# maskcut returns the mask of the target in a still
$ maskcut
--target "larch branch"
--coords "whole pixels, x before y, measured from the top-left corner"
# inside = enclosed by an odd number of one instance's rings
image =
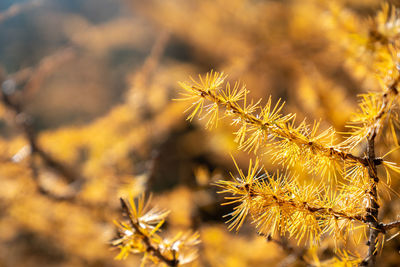
[[[338,148],[332,147],[326,147],[319,143],[312,142],[308,142],[295,136],[288,133],[288,129],[284,129],[282,125],[267,123],[263,122],[261,119],[254,115],[249,113],[243,113],[238,106],[234,103],[226,101],[216,94],[209,90],[204,90],[195,86],[191,86],[193,90],[199,93],[200,96],[209,100],[221,106],[225,107],[225,109],[238,116],[242,118],[243,121],[249,124],[257,126],[265,131],[270,131],[276,134],[283,139],[287,139],[301,145],[308,146],[314,150],[318,151],[324,154],[329,155],[333,158],[345,161],[357,162],[365,166],[369,163],[366,158],[357,156],[342,150]]]
[[[131,226],[135,229],[136,233],[140,235],[147,248],[147,251],[153,253],[153,255],[163,262],[169,266],[174,267],[178,266],[179,262],[177,259],[169,259],[161,253],[160,249],[152,244],[150,238],[144,233],[142,231],[140,227],[131,214],[127,204],[122,198],[120,198],[121,206],[126,215],[129,219]]]

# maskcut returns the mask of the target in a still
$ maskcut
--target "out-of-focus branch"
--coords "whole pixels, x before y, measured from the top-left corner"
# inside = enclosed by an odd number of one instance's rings
[[[0,23],[19,14],[20,13],[24,12],[24,11],[34,7],[37,7],[43,4],[44,2],[44,0],[33,0],[23,3],[17,3],[12,5],[7,9],[4,11],[0,12]]]
[[[152,47],[150,53],[146,59],[142,66],[138,72],[136,72],[134,79],[134,84],[138,83],[140,84],[144,83],[145,85],[149,79],[150,80],[153,73],[158,64],[168,42],[170,35],[169,33],[165,31],[160,34],[155,42]]]
[[[293,247],[289,244],[288,240],[283,237],[282,236],[280,240],[272,238],[273,237],[269,234],[266,238],[268,242],[271,242],[276,244],[277,245],[288,254],[288,257],[279,265],[282,266],[289,266],[293,264],[294,262],[298,260],[305,264],[306,263],[307,263],[304,257],[306,250],[303,248],[297,248],[297,249]]]
[[[143,64],[135,74],[130,78],[131,88],[127,93],[127,98],[129,103],[133,103],[139,112],[146,112],[147,106],[138,106],[138,103],[145,103],[147,99],[146,93],[148,92],[149,83],[151,80],[167,45],[170,36],[168,32],[160,33],[152,47],[150,53],[146,58]]]
[[[381,228],[382,228],[384,232],[388,231],[394,228],[400,228],[400,220],[396,221],[395,221],[385,224],[381,224]]]
[[[30,115],[24,112],[20,104],[16,103],[9,94],[5,93],[3,89],[1,96],[1,102],[11,111],[15,113],[15,117],[16,123],[20,126],[24,133],[29,143],[32,156],[33,155],[38,155],[42,159],[46,166],[52,169],[58,173],[64,178],[66,182],[71,183],[78,179],[79,175],[75,173],[72,169],[67,167],[62,163],[43,150],[40,146],[37,141],[37,135],[33,127],[32,123],[32,119]]]
[[[27,67],[20,70],[14,73],[7,75],[7,80],[15,86],[23,86],[24,98],[31,94],[37,91],[43,83],[47,76],[51,74],[57,67],[70,60],[76,56],[76,50],[70,46],[58,49],[50,55],[43,57],[37,65],[32,67]]]
[[[58,49],[50,55],[44,57],[35,67],[31,68],[24,69],[15,74],[16,78],[23,78],[24,75],[26,82],[23,89],[25,97],[37,91],[43,83],[47,76],[51,74],[57,67],[70,60],[74,58],[77,54],[75,49],[70,46]],[[17,83],[23,81],[15,79]],[[14,78],[13,76],[10,77]]]
[[[42,160],[45,166],[59,174],[65,182],[76,188],[80,186],[83,181],[81,175],[76,172],[71,168],[66,165],[55,158],[43,149],[38,142],[37,138],[37,134],[32,124],[33,120],[31,116],[25,112],[22,105],[19,101],[16,90],[17,85],[13,79],[5,79],[4,71],[1,71],[0,76],[0,84],[3,86],[0,94],[0,101],[9,111],[13,113],[15,122],[23,132],[29,144],[28,152],[31,156],[30,166],[32,171],[32,175],[37,185],[38,191],[42,194],[57,200],[65,200],[74,198],[74,195],[60,196],[55,195],[41,186],[38,180],[39,170],[35,164],[34,157],[37,156]],[[49,68],[53,69],[55,65],[54,61],[48,59],[46,64],[39,64],[38,69],[46,69],[46,72],[40,71],[38,73],[43,72],[41,73],[50,72]],[[37,71],[34,70],[30,72],[34,75]],[[47,67],[42,67],[44,65]]]

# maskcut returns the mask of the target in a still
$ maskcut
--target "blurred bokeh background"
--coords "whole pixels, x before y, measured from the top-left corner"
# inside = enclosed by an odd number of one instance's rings
[[[341,132],[357,105],[357,95],[380,86],[366,64],[359,64],[361,55],[355,35],[368,36],[366,21],[375,15],[383,2],[376,0],[301,1],[221,0],[190,1],[186,0],[1,0],[0,5],[0,57],[3,100],[0,111],[0,266],[140,266],[140,257],[131,256],[125,261],[114,261],[118,251],[111,249],[108,242],[117,234],[113,222],[121,218],[119,197],[136,196],[145,191],[153,193],[153,204],[171,211],[163,234],[192,229],[200,232],[202,242],[195,266],[297,266],[296,258],[289,258],[277,245],[257,236],[252,225],[247,225],[238,234],[228,232],[222,216],[232,210],[231,206],[219,206],[223,200],[212,183],[219,179],[228,179],[235,171],[230,154],[234,155],[239,165],[246,169],[250,155],[237,152],[231,125],[227,122],[211,132],[204,130],[204,121],[186,122],[184,113],[186,105],[174,99],[179,97],[178,81],[184,81],[210,70],[224,71],[231,81],[240,80],[246,84],[253,98],[267,100],[271,94],[274,102],[281,98],[286,102],[284,112],[296,112],[299,120],[321,120],[322,128],[332,126]],[[332,244],[327,242],[322,258],[332,255]],[[388,265],[400,259],[390,253],[385,259]],[[389,247],[400,250],[400,243],[394,239]],[[276,168],[267,161],[266,166],[270,171]],[[393,207],[400,204],[398,197],[393,200]],[[397,208],[389,208],[386,212],[390,215]]]

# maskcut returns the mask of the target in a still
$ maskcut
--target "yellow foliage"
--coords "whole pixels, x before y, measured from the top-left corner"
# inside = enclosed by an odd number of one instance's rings
[[[110,2],[106,0],[65,1],[55,4],[34,0],[0,5],[0,29],[5,37],[0,48],[2,89],[0,101],[0,266],[137,266],[141,265],[238,266],[295,266],[307,264],[318,266],[353,266],[367,261],[372,249],[382,253],[377,263],[391,265],[398,263],[396,225],[390,224],[400,212],[399,198],[398,81],[399,16],[396,8],[377,0],[300,1],[206,0],[159,0]],[[144,209],[145,200],[133,201],[145,192],[153,192],[153,204],[161,209]],[[119,198],[130,199],[122,208],[126,218],[121,218]],[[232,205],[219,205],[225,201],[216,190],[222,190]],[[374,140],[374,153],[366,150],[370,138]],[[179,95],[177,82],[191,76],[196,78],[179,83],[182,89]],[[111,238],[119,253],[109,249]],[[228,214],[228,227],[224,226],[223,216]],[[379,229],[376,239],[367,235]],[[362,245],[370,239],[371,246]]]

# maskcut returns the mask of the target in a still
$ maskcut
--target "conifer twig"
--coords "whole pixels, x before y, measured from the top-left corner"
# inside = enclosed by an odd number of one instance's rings
[[[162,238],[158,233],[170,211],[154,208],[149,208],[150,200],[146,200],[143,194],[137,200],[137,202],[132,198],[127,201],[121,198],[120,201],[124,217],[128,219],[128,222],[115,222],[118,227],[118,237],[111,241],[112,246],[120,248],[120,252],[115,258],[120,260],[125,259],[130,253],[134,254],[143,253],[143,265],[149,258],[154,264],[163,263],[169,266],[176,266],[185,264],[193,261],[198,255],[196,246],[200,243],[199,237],[199,233],[184,233],[180,232],[171,238]]]
[[[121,206],[123,210],[128,218],[131,225],[135,230],[137,234],[139,234],[144,242],[147,248],[147,251],[150,252],[160,260],[169,266],[173,267],[178,266],[179,262],[176,258],[170,259],[169,259],[162,254],[159,248],[160,247],[153,246],[148,236],[141,231],[141,229],[137,223],[132,217],[129,209],[127,204],[124,199],[120,198]]]
[[[298,136],[291,130],[289,125],[291,117],[283,123],[267,122],[258,116],[255,115],[250,112],[246,112],[246,107],[242,108],[236,103],[228,100],[211,89],[215,85],[210,82],[210,88],[204,88],[201,86],[195,85],[189,86],[181,82],[181,86],[187,90],[191,90],[200,97],[208,100],[217,105],[225,108],[227,112],[235,115],[247,124],[252,125],[265,132],[265,136],[268,136],[268,132],[272,132],[281,138],[297,144],[309,147],[312,151],[319,152],[332,158],[348,161],[357,162],[365,166],[369,163],[366,158],[357,156],[343,150],[337,147],[327,147],[320,143],[307,140]],[[221,81],[225,79],[221,77]],[[212,76],[213,72],[209,75]],[[255,109],[256,105],[252,108]],[[216,76],[219,74],[213,74]],[[242,93],[246,94],[247,92]]]
[[[261,175],[257,159],[254,166],[250,160],[249,172],[246,176],[239,168],[239,177],[233,177],[234,181],[218,181],[217,185],[223,189],[218,193],[229,193],[228,202],[223,204],[238,204],[230,215],[228,230],[239,229],[248,215],[250,215],[260,234],[274,236],[286,233],[291,237],[295,237],[299,242],[303,239],[307,242],[316,243],[324,233],[338,235],[353,230],[355,221],[365,225],[365,211],[359,203],[343,198],[344,194],[330,195],[327,189],[319,185],[311,184],[307,186],[301,186],[293,179],[281,174],[272,178],[267,172]]]

